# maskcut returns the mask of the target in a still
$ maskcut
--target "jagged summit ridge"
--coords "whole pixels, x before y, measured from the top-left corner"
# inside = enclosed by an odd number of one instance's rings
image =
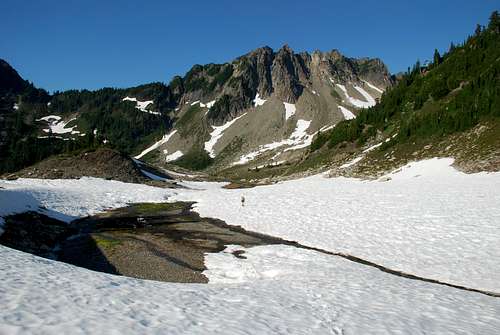
[[[363,58],[359,59],[345,57],[338,50],[295,53],[287,44],[276,51],[267,46],[255,49],[229,63],[219,64],[195,65],[183,78],[177,77],[169,87],[178,90],[174,127],[177,131],[161,148],[167,156],[175,152],[190,156],[203,154],[203,148],[209,147],[208,154],[223,166],[231,166],[238,162],[257,162],[262,153],[273,154],[274,159],[265,161],[273,164],[283,159],[293,158],[293,151],[305,148],[314,134],[320,130],[330,128],[343,119],[355,117],[358,109],[373,105],[387,87],[393,85],[393,80],[386,66],[378,59]]]

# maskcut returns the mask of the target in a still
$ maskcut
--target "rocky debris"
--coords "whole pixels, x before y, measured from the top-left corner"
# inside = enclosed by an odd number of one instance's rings
[[[280,239],[248,231],[236,226],[230,226],[219,220],[201,217],[191,210],[192,203],[179,202],[158,204],[137,204],[76,220],[68,224],[34,212],[29,212],[6,217],[5,233],[0,238],[0,243],[7,246],[44,257],[51,258],[97,271],[146,279],[174,282],[207,283],[207,278],[201,273],[205,270],[204,261],[205,253],[221,252],[228,245],[240,245],[247,247],[262,245],[289,243]],[[234,257],[244,257],[242,251],[235,251]]]
[[[84,152],[76,155],[62,155],[54,156],[6,177],[11,179],[16,178],[68,179],[79,178],[85,176],[115,180],[133,183],[142,183],[150,180],[144,176],[134,162],[126,155],[115,150],[106,148],[102,148],[95,151]]]

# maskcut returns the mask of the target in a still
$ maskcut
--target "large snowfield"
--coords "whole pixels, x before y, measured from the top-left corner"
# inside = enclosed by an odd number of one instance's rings
[[[103,274],[40,258],[2,247],[0,249],[0,267],[2,279],[0,283],[0,334],[32,333],[37,334],[296,334],[381,334],[394,333],[417,334],[445,333],[478,334],[497,334],[500,327],[500,300],[496,298],[393,276],[369,267],[310,251],[281,246],[249,248],[246,260],[240,260],[227,253],[208,255],[209,279],[214,278],[217,283],[207,285],[162,283]],[[235,283],[227,283],[226,277],[234,280],[235,276],[240,279]]]
[[[206,255],[208,285],[162,283],[103,274],[48,260],[0,246],[0,334],[36,333],[41,334],[127,334],[131,333],[248,334],[268,333],[295,334],[498,334],[500,330],[500,299],[483,294],[396,276],[371,267],[319,252],[280,245],[249,248],[230,246],[222,253]],[[343,178],[326,178],[321,175],[250,189],[230,190],[221,188],[222,183],[184,183],[193,190],[171,190],[90,178],[75,180],[45,180],[23,179],[0,182],[0,216],[31,209],[66,220],[134,202],[155,202],[179,200],[197,201],[195,208],[203,216],[215,217],[251,230],[269,234],[333,252],[343,252],[404,272],[472,288],[500,293],[500,193],[500,173],[466,175],[453,169],[451,159],[434,159],[411,164],[377,182]],[[246,259],[235,258],[233,250],[244,250]],[[241,195],[246,197],[245,208],[240,203]]]
[[[325,178],[321,175],[250,189],[227,190],[213,183],[194,183],[195,188],[205,188],[205,191],[179,192],[175,199],[197,201],[195,208],[202,216],[214,217],[224,220],[227,224],[240,225],[246,229],[268,234],[330,251],[350,254],[404,272],[478,289],[500,292],[500,173],[466,175],[451,167],[453,159],[433,159],[411,164],[400,171],[391,175],[389,181],[366,181],[343,178]],[[246,199],[244,208],[239,204],[242,194]]]

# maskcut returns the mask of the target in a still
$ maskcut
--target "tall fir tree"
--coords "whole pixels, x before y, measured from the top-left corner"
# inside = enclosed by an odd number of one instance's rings
[[[436,66],[440,64],[441,62],[441,56],[438,50],[436,49],[435,49],[433,57],[433,65]]]
[[[494,11],[491,15],[490,17],[490,21],[488,27],[490,30],[498,34],[500,33],[500,16],[498,11]]]

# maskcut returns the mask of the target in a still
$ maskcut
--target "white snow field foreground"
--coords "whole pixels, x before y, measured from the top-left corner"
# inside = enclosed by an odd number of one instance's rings
[[[250,248],[231,246],[221,253],[205,255],[209,285],[164,283],[104,274],[41,258],[0,246],[0,334],[336,334],[498,334],[500,330],[500,298],[397,276],[335,256],[289,246],[275,245]],[[187,183],[193,190],[173,190],[92,178],[73,180],[48,180],[22,179],[0,182],[0,216],[31,209],[68,221],[74,218],[134,202],[160,202],[180,199],[200,201],[196,208],[202,215],[220,218],[231,224],[240,224],[249,229],[299,241],[304,244],[336,252],[341,251],[405,272],[471,287],[499,292],[500,194],[500,173],[465,175],[450,167],[451,159],[435,159],[416,163],[390,175],[393,180],[382,182],[317,176],[244,190],[221,190],[222,183]],[[243,250],[246,259],[235,258],[234,250]],[[240,205],[240,195],[246,195],[245,208]]]
[[[208,277],[215,284],[180,284],[156,282],[104,274],[41,258],[0,246],[0,334],[253,334],[435,334],[497,334],[500,327],[500,299],[484,295],[398,277],[341,258],[287,246],[268,246],[245,249],[247,259],[238,259],[228,252],[207,255]],[[230,246],[230,250],[243,248]]]
[[[218,218],[231,225],[240,225],[246,229],[299,242],[305,245],[353,255],[395,270],[467,287],[500,293],[500,173],[484,173],[469,175],[459,172],[451,166],[453,159],[433,159],[410,164],[400,171],[391,175],[392,181],[366,181],[343,178],[325,178],[321,175],[249,189],[230,190],[221,188],[221,184],[203,183],[191,183],[197,188],[206,190],[178,191],[174,199],[196,201],[195,209],[202,216]],[[242,194],[246,199],[244,208],[239,204]]]

